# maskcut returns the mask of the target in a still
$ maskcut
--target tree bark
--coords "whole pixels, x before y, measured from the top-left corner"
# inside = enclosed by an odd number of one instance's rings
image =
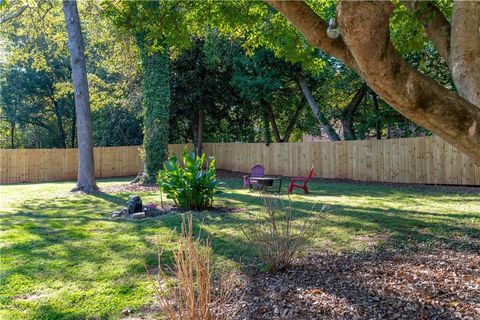
[[[456,0],[453,5],[452,20],[451,43],[450,68],[455,85],[460,95],[480,108],[480,38],[479,34],[480,26],[480,1],[460,1]]]
[[[356,134],[353,125],[353,119],[356,112],[365,95],[367,88],[364,83],[358,91],[357,91],[352,99],[345,109],[343,110],[340,118],[343,128],[344,140],[357,140]]]
[[[98,189],[95,179],[94,172],[93,137],[92,132],[91,116],[89,94],[85,60],[84,55],[84,47],[81,30],[79,14],[78,13],[77,4],[75,0],[63,0],[63,8],[68,36],[68,46],[70,54],[72,77],[74,91],[78,138],[78,170],[77,189],[88,193]]]
[[[76,114],[74,111],[72,114],[71,137],[71,148],[75,148],[75,144],[76,130],[75,131],[76,125]]]
[[[340,1],[339,6],[339,21],[343,37],[355,58],[358,67],[362,76],[373,90],[398,111],[413,122],[430,130],[478,161],[480,160],[480,132],[477,124],[480,122],[480,109],[414,69],[404,61],[389,39],[389,18],[394,6],[389,2],[356,2]]]
[[[327,135],[330,141],[340,141],[340,137],[338,135],[332,127],[324,115],[320,110],[313,96],[304,76],[300,73],[298,77],[299,84],[310,108],[311,108],[312,112],[319,123],[321,127]],[[321,137],[321,132],[320,135]]]
[[[342,37],[337,39],[344,44],[335,47],[337,51],[332,49],[332,43],[315,40],[325,38],[326,25],[319,22],[320,18],[303,2],[275,2],[266,0],[274,7],[281,11],[305,36],[308,41],[313,45],[332,55],[354,69],[381,98],[414,123],[431,131],[471,157],[476,161],[480,163],[480,111],[478,107],[452,92],[418,72],[408,65],[394,48],[389,39],[389,17],[393,7],[390,2],[380,1],[340,1],[337,7]]]

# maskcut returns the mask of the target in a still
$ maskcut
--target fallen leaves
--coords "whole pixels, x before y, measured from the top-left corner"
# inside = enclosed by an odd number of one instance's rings
[[[422,248],[361,253],[312,254],[296,261],[295,265],[285,272],[272,275],[261,273],[252,276],[246,289],[246,294],[242,302],[246,307],[241,319],[468,319],[475,320],[480,319],[480,255],[479,251],[457,250],[439,247],[432,249]]]

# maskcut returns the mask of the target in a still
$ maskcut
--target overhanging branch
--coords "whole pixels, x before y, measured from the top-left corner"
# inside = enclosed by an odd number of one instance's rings
[[[326,33],[328,25],[303,1],[284,1],[266,0],[264,1],[280,12],[303,34],[308,42],[313,46],[336,58],[352,69],[356,70],[356,64],[348,48],[345,44],[341,37],[334,39],[329,38]]]
[[[342,36],[351,53],[354,57],[361,75],[371,88],[393,107],[413,122],[437,134],[451,144],[470,156],[476,161],[480,162],[480,109],[471,103],[415,70],[407,63],[395,49],[390,40],[389,25],[389,18],[393,8],[391,2],[379,1],[350,1],[342,0],[337,7]]]

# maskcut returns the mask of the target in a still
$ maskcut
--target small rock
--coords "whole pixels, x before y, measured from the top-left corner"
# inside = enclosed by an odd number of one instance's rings
[[[138,213],[133,213],[131,217],[133,218],[131,219],[141,219],[146,217],[146,216],[145,212],[136,212]]]
[[[126,316],[128,316],[131,312],[129,308],[126,308],[122,310],[122,314]]]
[[[116,211],[112,213],[111,216],[113,218],[115,218],[121,216],[122,212],[120,211]]]

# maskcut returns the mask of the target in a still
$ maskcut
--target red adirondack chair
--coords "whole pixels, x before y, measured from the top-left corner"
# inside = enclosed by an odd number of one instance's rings
[[[314,167],[312,166],[309,173],[308,177],[293,177],[288,188],[288,193],[292,193],[293,189],[294,188],[298,188],[303,190],[305,194],[309,193],[308,187],[307,184],[309,180],[313,177],[314,173]],[[299,184],[296,183],[301,183]]]
[[[248,183],[249,188],[252,189],[253,185],[253,184],[257,184],[258,182],[259,181],[255,180],[255,177],[263,177],[264,175],[264,168],[263,166],[259,164],[255,164],[251,169],[251,175],[247,176],[249,175],[244,176],[244,183],[243,185],[245,189]]]

